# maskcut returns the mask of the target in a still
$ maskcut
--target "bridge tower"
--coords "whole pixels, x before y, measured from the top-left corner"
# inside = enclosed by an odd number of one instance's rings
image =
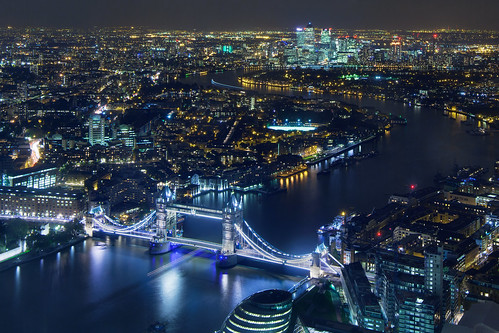
[[[322,275],[320,261],[320,253],[314,252],[312,254],[312,261],[310,269],[310,278],[318,278]]]
[[[174,193],[170,190],[169,186],[165,186],[156,200],[156,229],[157,227],[156,235],[150,240],[150,254],[160,254],[168,252],[172,249],[171,242],[168,241],[168,236],[175,237],[177,230],[177,218],[176,213],[168,211],[166,207],[167,203],[175,199]]]
[[[90,237],[93,237],[93,231],[94,225],[93,214],[88,213],[86,214],[85,215],[85,230],[86,234]]]
[[[217,255],[217,266],[223,268],[227,268],[235,266],[237,264],[236,245],[240,240],[237,230],[242,228],[243,218],[242,197],[238,200],[234,193],[233,193],[223,212],[222,229],[222,248]]]

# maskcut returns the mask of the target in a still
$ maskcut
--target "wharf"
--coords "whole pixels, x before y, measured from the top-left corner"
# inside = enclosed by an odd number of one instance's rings
[[[331,158],[342,154],[364,143],[368,142],[377,138],[377,135],[372,135],[360,141],[346,146],[347,147],[336,148],[326,152],[320,156],[311,160],[310,160],[305,163],[309,166],[314,165]]]

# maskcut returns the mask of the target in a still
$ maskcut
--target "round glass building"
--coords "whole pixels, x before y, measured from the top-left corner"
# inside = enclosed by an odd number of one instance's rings
[[[261,332],[276,333],[283,332],[290,332],[290,328],[292,315],[292,293],[282,290],[266,290],[254,294],[242,301],[232,312],[227,318],[223,324],[221,332],[226,333]]]

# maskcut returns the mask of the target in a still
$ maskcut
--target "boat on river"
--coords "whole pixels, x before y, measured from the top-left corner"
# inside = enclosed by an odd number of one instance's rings
[[[482,128],[478,128],[473,130],[468,130],[467,133],[474,136],[486,136],[490,134],[488,131]]]

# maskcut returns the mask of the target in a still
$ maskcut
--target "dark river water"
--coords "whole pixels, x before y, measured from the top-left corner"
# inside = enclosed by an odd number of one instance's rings
[[[168,321],[168,332],[213,332],[218,329],[231,310],[244,298],[263,289],[289,289],[302,278],[244,266],[237,266],[229,270],[220,270],[215,267],[214,254],[206,252],[194,252],[190,249],[182,249],[160,256],[151,256],[147,253],[148,243],[142,240],[122,238],[112,239],[97,239],[93,238],[60,253],[0,273],[0,332],[38,332],[42,333],[67,332],[145,332],[151,324],[157,321]]]
[[[169,332],[212,332],[220,327],[224,319],[241,300],[259,290],[272,288],[287,289],[302,278],[270,270],[249,267],[241,265],[229,270],[217,270],[212,253],[179,249],[169,254],[152,257],[147,253],[147,242],[125,238],[109,239],[94,238],[57,254],[0,273],[0,332],[145,332],[148,326],[156,321],[168,321]],[[282,182],[288,191],[266,196],[244,195],[244,217],[259,234],[276,246],[288,252],[303,253],[312,251],[316,244],[316,228],[329,222],[341,211],[367,212],[386,203],[390,194],[408,191],[410,184],[416,184],[418,188],[432,185],[436,173],[448,174],[455,165],[481,165],[492,170],[494,161],[499,158],[498,133],[483,137],[466,134],[467,127],[461,122],[464,118],[453,119],[442,115],[442,110],[410,107],[396,102],[341,97],[336,99],[355,104],[374,107],[381,111],[404,116],[408,121],[407,126],[397,126],[378,140],[360,147],[365,151],[376,149],[379,155],[344,168],[335,169],[328,175],[316,175],[324,164]],[[185,234],[212,240],[220,239],[220,226],[213,221],[185,220]],[[228,198],[227,193],[206,195],[196,199],[196,203],[213,207],[222,207]],[[219,81],[230,84],[236,83],[234,73],[226,73],[215,77]],[[210,77],[190,79],[209,85]]]

